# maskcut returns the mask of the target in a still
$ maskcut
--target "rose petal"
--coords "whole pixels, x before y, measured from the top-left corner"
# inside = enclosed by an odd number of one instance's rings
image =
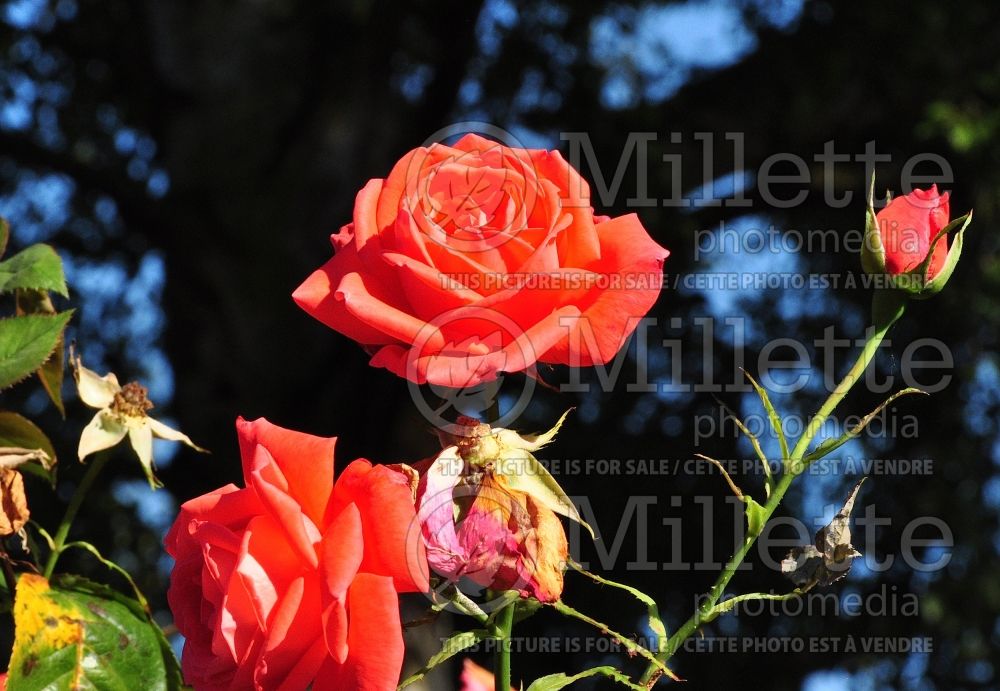
[[[89,407],[101,409],[111,406],[115,395],[121,388],[114,373],[109,373],[102,377],[95,372],[81,365],[77,356],[74,371],[79,397]]]
[[[362,573],[357,576],[349,592],[349,607],[350,621],[348,658],[341,664],[329,657],[319,673],[313,686],[314,691],[338,691],[345,689],[360,691],[382,691],[395,688],[403,660],[404,648],[397,595],[391,578]]]
[[[179,442],[184,444],[200,452],[207,453],[207,451],[197,445],[185,434],[177,430],[173,429],[161,422],[152,418],[147,418],[151,431],[156,437],[170,441]]]
[[[249,521],[243,534],[239,560],[236,567],[244,588],[253,605],[261,629],[266,630],[274,607],[291,582],[301,575],[302,563],[290,548],[281,527],[268,515],[257,515]]]
[[[401,592],[425,592],[428,588],[424,555],[409,478],[402,473],[384,466],[373,466],[369,461],[358,459],[349,464],[337,481],[334,501],[330,508],[334,514],[350,503],[356,505],[360,515],[364,538],[364,557],[358,570],[392,578],[396,588]]]
[[[438,347],[442,343],[440,336],[432,333],[429,337],[423,331],[426,322],[410,314],[410,308],[404,311],[382,301],[368,290],[368,285],[360,274],[352,273],[342,279],[336,293],[337,299],[343,302],[349,313],[356,319],[363,322],[397,342],[411,343],[421,338],[428,338],[428,347]]]
[[[303,512],[303,508],[289,493],[289,485],[280,468],[266,447],[258,444],[255,448],[248,485],[254,489],[269,512],[284,530],[290,543],[302,559],[312,568],[317,568],[319,562],[316,547],[322,538],[314,522]]]
[[[321,575],[323,583],[322,596],[322,620],[325,644],[330,654],[339,661],[346,659],[348,622],[347,615],[347,591],[361,565],[365,548],[360,514],[355,504],[347,504],[334,518],[324,539],[321,567]]]
[[[354,245],[359,254],[363,254],[369,242],[376,244],[373,250],[377,253],[381,248],[379,237],[381,229],[376,217],[376,212],[383,183],[382,179],[372,179],[360,190],[356,196],[353,219],[354,239]]]
[[[481,296],[476,292],[467,288],[438,271],[407,256],[395,253],[386,253],[383,258],[396,270],[401,284],[411,298],[411,303],[414,307],[415,316],[426,321],[432,321],[442,313],[480,300]]]
[[[240,665],[247,660],[252,652],[258,649],[263,639],[263,634],[257,625],[257,619],[253,604],[242,583],[241,578],[236,570],[238,554],[216,547],[209,546],[206,550],[206,560],[222,590],[223,596],[212,628],[214,633],[212,648],[216,655],[230,654],[233,661]]]
[[[273,424],[264,418],[248,422],[240,416],[236,423],[239,438],[245,478],[249,484],[256,445],[260,445],[266,448],[277,465],[287,483],[289,494],[293,496],[306,515],[317,525],[321,525],[332,491],[336,437],[321,437],[283,428]]]
[[[164,539],[164,543],[167,553],[176,559],[184,552],[190,551],[196,543],[191,536],[199,523],[209,522],[221,526],[244,525],[248,517],[262,512],[262,507],[255,493],[230,484],[212,492],[187,501],[181,507],[177,518]]]
[[[467,658],[463,662],[463,670],[460,677],[460,681],[462,685],[461,691],[495,691],[495,679],[492,673],[476,664],[471,660]],[[512,691],[514,687],[510,687]]]
[[[395,222],[398,213],[402,210],[407,210],[403,200],[409,194],[417,190],[425,173],[443,160],[456,154],[450,147],[437,144],[428,147],[420,147],[407,153],[395,164],[387,177],[383,182],[376,213],[376,218],[380,227],[385,228]]]
[[[886,269],[893,275],[916,269],[926,257],[930,248],[930,241],[949,221],[949,193],[939,195],[935,184],[928,190],[915,190],[907,195],[896,197],[876,215],[886,258]],[[948,240],[943,236],[934,247],[934,253],[927,271],[930,277],[935,276],[943,266],[947,257]]]
[[[393,338],[351,313],[342,298],[337,293],[341,281],[349,270],[357,268],[359,261],[353,247],[348,245],[319,269],[313,272],[293,293],[293,300],[307,313],[327,326],[362,344],[380,344],[392,342]]]
[[[81,435],[78,447],[78,457],[80,461],[92,454],[112,447],[121,442],[129,429],[114,415],[108,411],[102,409],[94,416],[89,424],[84,429]]]
[[[296,579],[285,588],[269,622],[261,653],[254,676],[258,688],[305,688],[316,675],[326,658],[325,648],[322,644],[319,620],[316,615],[320,606],[320,587],[315,572]]]
[[[602,286],[593,288],[587,297],[577,303],[582,311],[582,317],[576,322],[573,334],[542,355],[539,361],[580,367],[606,363],[613,359],[636,327],[639,320],[647,314],[659,296],[662,284],[662,266],[669,252],[655,243],[645,230],[636,215],[631,214],[606,221],[597,227],[601,239],[602,257],[592,270],[620,283],[616,286]]]
[[[580,312],[576,306],[565,306],[549,314],[545,319],[505,345],[481,354],[473,353],[466,347],[457,348],[451,342],[439,351],[421,354],[410,348],[396,345],[384,346],[375,353],[370,362],[372,366],[383,367],[400,376],[420,384],[427,383],[454,388],[464,388],[495,380],[500,372],[516,372],[524,370],[538,360],[539,354],[548,352],[560,342],[566,340],[569,329],[563,322],[578,317]]]
[[[160,485],[153,475],[152,443],[153,439],[153,433],[147,418],[131,421],[127,426],[130,443],[137,456],[150,483],[154,488]]]

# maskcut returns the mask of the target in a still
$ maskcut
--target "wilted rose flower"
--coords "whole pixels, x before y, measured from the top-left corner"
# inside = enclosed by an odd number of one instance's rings
[[[286,688],[389,690],[396,686],[404,656],[397,592],[427,590],[426,575],[413,567],[422,562],[421,545],[406,542],[407,530],[414,520],[413,471],[356,460],[346,467],[334,485],[334,440],[283,429],[263,420],[237,422],[246,488],[230,485],[185,503],[166,539],[167,552],[176,559],[168,596],[178,629],[186,638],[181,662],[186,681],[197,689],[265,689]]]
[[[552,439],[559,425],[544,435],[522,437],[510,430],[492,429],[487,425],[465,419],[466,433],[423,466],[418,493],[418,516],[426,549],[426,558],[434,572],[452,582],[467,580],[482,587],[500,591],[514,590],[543,602],[558,601],[563,589],[563,576],[568,550],[566,534],[556,512],[582,522],[574,507],[553,479],[530,453]]]
[[[137,382],[131,382],[121,387],[115,374],[110,372],[103,377],[83,366],[79,356],[71,356],[74,376],[81,401],[88,406],[99,410],[83,431],[78,444],[78,455],[81,462],[91,454],[116,446],[127,436],[132,447],[139,459],[150,486],[154,488],[162,486],[154,474],[153,443],[154,438],[180,442],[202,453],[208,452],[198,446],[185,434],[166,425],[150,416],[149,411],[155,406],[148,398],[148,389]]]
[[[667,251],[652,240],[635,214],[612,218],[594,215],[588,185],[557,152],[511,148],[469,133],[452,146],[437,144],[412,150],[397,163],[387,178],[371,180],[357,195],[352,222],[331,237],[336,254],[294,291],[294,298],[303,309],[323,323],[359,342],[372,353],[371,363],[416,382],[460,388],[494,380],[501,372],[531,371],[536,362],[580,366],[610,362],[658,297]]]

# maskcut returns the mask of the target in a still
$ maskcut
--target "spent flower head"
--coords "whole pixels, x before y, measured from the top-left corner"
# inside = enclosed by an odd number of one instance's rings
[[[154,437],[183,443],[199,452],[208,453],[205,449],[198,446],[186,435],[151,417],[148,412],[155,407],[148,397],[148,389],[137,382],[131,382],[121,386],[114,372],[102,376],[83,366],[79,355],[71,355],[74,377],[80,398],[88,406],[99,410],[81,434],[77,455],[81,461],[91,454],[116,446],[127,436],[132,447],[141,462],[145,474],[152,488],[162,486],[153,473],[153,462],[152,449]]]

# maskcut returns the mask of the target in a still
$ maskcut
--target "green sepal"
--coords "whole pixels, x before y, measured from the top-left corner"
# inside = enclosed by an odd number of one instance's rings
[[[498,466],[498,470],[511,489],[528,494],[547,508],[576,522],[587,529],[593,539],[596,539],[595,531],[580,515],[576,507],[547,469],[526,449],[507,449],[504,454],[502,461]]]
[[[870,183],[867,202],[865,230],[861,253],[861,262],[863,270],[870,275],[877,275],[886,274],[886,266],[885,253],[874,205],[874,191],[875,177],[873,173]]]
[[[972,219],[972,211],[948,224],[934,239],[935,244],[941,236],[954,232],[955,234],[948,251],[945,262],[938,274],[924,284],[923,289],[913,295],[914,299],[926,299],[940,292],[949,280],[960,258],[963,244],[964,233]],[[926,268],[929,264],[933,248],[921,267],[926,273]],[[930,246],[934,248],[934,242]]]

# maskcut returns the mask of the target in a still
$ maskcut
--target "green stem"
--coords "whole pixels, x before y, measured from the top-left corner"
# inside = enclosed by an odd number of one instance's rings
[[[494,657],[494,665],[495,689],[509,690],[511,685],[511,671],[510,656],[511,648],[510,639],[513,626],[513,619],[517,603],[512,603],[505,606],[498,614],[495,621],[496,651]]]
[[[112,456],[109,452],[98,453],[88,466],[87,470],[76,489],[72,497],[61,522],[53,539],[53,548],[49,555],[43,574],[46,579],[50,579],[54,571],[57,562],[66,542],[72,524],[86,495],[104,466]]]
[[[794,461],[800,462],[805,454],[809,445],[826,420],[840,402],[861,378],[875,355],[889,329],[904,314],[906,299],[898,290],[876,290],[873,300],[872,310],[874,325],[861,353],[852,367],[816,413],[793,449],[791,456]],[[792,467],[792,472],[797,475],[804,469]]]
[[[813,417],[791,453],[784,472],[764,507],[763,516],[760,525],[766,524],[782,500],[793,481],[805,468],[802,460],[809,446],[825,421],[844,397],[861,378],[877,352],[888,330],[903,315],[906,298],[897,291],[877,290],[873,298],[873,327],[859,356],[851,368]],[[732,578],[759,537],[759,533],[747,535],[743,543],[726,565],[710,589],[706,598],[693,615],[669,638],[665,647],[656,657],[662,662],[668,661],[701,624],[714,618],[712,612]],[[651,688],[662,674],[655,665],[649,664],[639,683]]]

